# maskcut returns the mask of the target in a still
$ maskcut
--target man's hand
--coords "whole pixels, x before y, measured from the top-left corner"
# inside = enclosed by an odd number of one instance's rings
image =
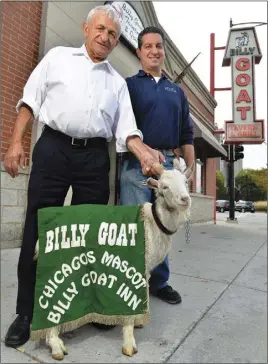
[[[137,157],[141,164],[143,174],[148,175],[157,174],[155,170],[152,168],[153,164],[157,164],[161,163],[166,160],[165,159],[162,153],[156,150],[151,148],[142,142],[140,138],[136,136],[130,136],[129,138],[128,136],[126,143],[129,150]]]
[[[18,176],[18,167],[24,168],[25,166],[25,157],[24,150],[22,144],[23,143],[18,142],[16,143],[11,143],[7,152],[5,155],[4,162],[4,166],[6,170],[7,173],[13,178],[17,176]]]
[[[141,160],[140,159],[143,174],[146,175],[155,175],[159,174],[154,170],[153,166],[153,164],[163,164],[161,163],[165,162],[165,158],[163,154],[159,151],[151,148],[147,145],[145,145],[147,150],[148,151],[144,153]]]

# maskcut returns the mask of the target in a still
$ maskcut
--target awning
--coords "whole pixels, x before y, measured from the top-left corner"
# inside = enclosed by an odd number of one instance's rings
[[[194,131],[194,143],[202,148],[205,148],[206,153],[206,157],[211,158],[215,158],[220,157],[227,156],[227,153],[220,143],[215,137],[197,118],[191,114],[190,115],[193,121]]]

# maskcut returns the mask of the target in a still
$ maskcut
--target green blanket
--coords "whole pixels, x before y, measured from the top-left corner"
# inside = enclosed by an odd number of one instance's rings
[[[31,339],[36,340],[44,338],[49,328],[60,325],[63,332],[72,330],[86,323],[93,322],[122,325],[130,323],[133,319],[138,318],[145,324],[149,322],[148,288],[146,272],[146,264],[148,256],[142,209],[142,206],[114,206],[92,205],[71,206],[46,208],[39,210],[38,217],[39,252],[38,257],[34,312],[32,324]]]

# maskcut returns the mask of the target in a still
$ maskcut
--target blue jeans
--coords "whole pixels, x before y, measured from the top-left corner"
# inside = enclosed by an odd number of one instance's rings
[[[120,205],[134,205],[143,204],[147,202],[153,202],[153,190],[149,188],[141,183],[144,180],[148,178],[148,176],[143,176],[141,168],[140,163],[132,153],[127,159],[123,160],[121,167],[120,188]],[[166,286],[169,279],[170,272],[169,267],[168,257],[166,257],[164,261],[155,268],[151,273],[150,281],[149,282],[150,286],[150,290],[153,294],[158,290]],[[167,155],[164,150],[162,152],[165,156],[166,162],[163,166],[167,169],[172,169],[174,156],[172,155]]]

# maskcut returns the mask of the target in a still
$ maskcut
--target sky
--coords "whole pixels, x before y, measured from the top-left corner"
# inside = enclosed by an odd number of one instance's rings
[[[229,23],[231,17],[234,24],[246,22],[267,22],[267,2],[261,2],[169,2],[158,2],[153,3],[159,22],[165,29],[174,43],[189,63],[200,51],[201,53],[192,66],[194,70],[208,89],[210,84],[210,34],[215,33],[215,47],[226,46],[229,29]],[[266,142],[260,145],[250,145],[244,146],[244,151],[243,168],[250,168],[257,169],[267,167],[267,54],[267,25],[256,27],[257,35],[263,57],[258,65],[255,65],[256,118],[265,120],[265,134]],[[232,110],[231,91],[215,91],[215,98],[218,104],[215,111],[215,121],[220,129],[224,127],[224,120],[232,120]],[[231,67],[221,67],[224,53],[224,49],[215,51],[215,87],[231,87]]]

